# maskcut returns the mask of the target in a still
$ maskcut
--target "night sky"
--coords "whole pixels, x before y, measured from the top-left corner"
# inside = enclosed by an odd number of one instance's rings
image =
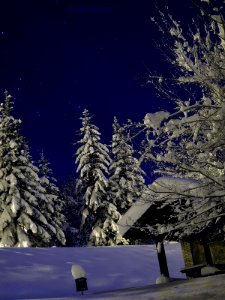
[[[32,0],[5,0],[0,2],[0,87],[1,99],[6,88],[14,98],[15,104],[14,115],[23,121],[23,134],[27,139],[34,159],[38,159],[39,152],[43,149],[46,156],[51,163],[55,176],[59,183],[63,182],[69,174],[75,173],[75,168],[73,155],[75,151],[76,133],[80,126],[79,116],[86,107],[94,117],[93,121],[101,130],[104,143],[110,143],[111,137],[113,116],[117,116],[120,122],[125,122],[128,118],[137,121],[141,121],[146,113],[169,107],[168,101],[157,98],[154,89],[147,84],[149,70],[167,73],[169,65],[165,63],[161,52],[156,44],[160,44],[160,36],[157,29],[149,19],[157,13],[156,3],[162,10],[168,5],[172,14],[179,20],[185,22],[193,16],[195,10],[191,1],[171,0],[166,1],[136,0],[130,1],[116,0],[106,1]]]

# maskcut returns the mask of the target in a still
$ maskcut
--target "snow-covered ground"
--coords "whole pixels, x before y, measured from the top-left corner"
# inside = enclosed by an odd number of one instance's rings
[[[96,295],[97,298],[93,295],[90,299],[99,299],[103,300],[116,299],[122,299],[127,300],[131,299],[140,300],[225,300],[225,289],[224,285],[225,279],[225,274],[222,275],[217,275],[208,277],[191,279],[192,280],[184,280],[171,282],[167,284],[158,285],[152,286],[148,286],[140,288],[123,290],[124,291],[115,291],[108,293]],[[71,300],[69,299],[63,299],[66,300]]]
[[[157,259],[155,245],[145,245],[141,246],[94,247],[80,248],[0,248],[0,300],[23,299],[63,299],[96,298],[117,297],[117,293],[103,294],[99,294],[99,292],[128,288],[138,288],[127,291],[123,297],[130,297],[129,293],[134,293],[136,300],[138,293],[143,294],[139,288],[149,285],[154,284],[156,279],[159,275],[159,269]],[[165,244],[169,267],[171,277],[180,278],[184,277],[179,271],[184,265],[179,243]],[[75,290],[75,284],[71,272],[71,268],[73,264],[77,264],[83,267],[87,274],[88,290],[84,296],[80,296]]]

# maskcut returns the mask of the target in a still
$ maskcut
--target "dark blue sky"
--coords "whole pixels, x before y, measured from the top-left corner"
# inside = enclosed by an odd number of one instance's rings
[[[23,133],[29,143],[33,157],[37,160],[39,151],[43,149],[52,166],[56,178],[61,184],[70,172],[75,172],[75,168],[73,156],[75,149],[73,144],[77,139],[76,132],[80,126],[79,118],[84,108],[88,108],[94,116],[93,122],[100,127],[104,142],[108,143],[111,138],[111,126],[114,114],[123,122],[129,118],[140,122],[146,113],[158,110],[169,106],[167,102],[156,97],[154,89],[146,84],[148,77],[148,69],[152,71],[157,70],[163,73],[168,71],[168,65],[164,63],[164,59],[155,43],[161,44],[160,35],[150,19],[157,11],[156,2],[163,10],[167,4],[175,17],[184,21],[194,13],[191,1],[172,0],[168,1],[163,0],[155,1],[148,0],[118,1],[113,0],[109,1],[35,0],[8,0],[0,2],[0,90],[1,94],[6,88],[15,99],[15,116],[21,118],[23,122]]]

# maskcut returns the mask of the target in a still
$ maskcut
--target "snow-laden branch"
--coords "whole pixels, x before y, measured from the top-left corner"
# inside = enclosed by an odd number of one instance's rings
[[[150,188],[150,200],[160,208],[171,207],[172,216],[168,218],[168,233],[173,230],[173,234],[186,226],[192,228],[189,232],[197,230],[197,224],[201,224],[201,231],[208,226],[208,220],[216,220],[218,215],[223,217],[225,193],[225,152],[224,148],[225,142],[225,52],[224,42],[225,32],[225,25],[221,10],[216,16],[216,10],[210,13],[207,6],[207,14],[202,15],[200,21],[203,23],[199,26],[194,25],[187,35],[179,23],[175,21],[171,15],[166,16],[160,12],[162,18],[160,28],[163,32],[169,34],[171,57],[169,58],[175,69],[174,73],[169,79],[162,75],[150,75],[149,80],[155,85],[157,90],[168,96],[177,94],[174,99],[173,112],[161,111],[146,114],[144,119],[145,135],[140,152],[139,165],[145,161],[150,162],[155,168],[154,172],[160,175],[167,174],[173,177],[189,178],[198,182],[197,186],[193,189],[175,190],[167,185],[163,188],[155,190],[154,186]],[[181,98],[177,93],[176,85],[181,93]],[[140,136],[138,132],[131,137]],[[199,193],[204,191],[203,196]]]

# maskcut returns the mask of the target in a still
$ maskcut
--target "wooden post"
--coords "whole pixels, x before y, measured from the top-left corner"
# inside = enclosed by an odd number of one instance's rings
[[[160,270],[161,275],[165,275],[164,276],[169,278],[169,274],[167,261],[165,251],[164,245],[162,240],[156,240],[156,246],[158,259]]]
[[[207,242],[203,241],[202,244],[204,249],[206,262],[207,265],[213,266],[213,261],[209,245]]]

